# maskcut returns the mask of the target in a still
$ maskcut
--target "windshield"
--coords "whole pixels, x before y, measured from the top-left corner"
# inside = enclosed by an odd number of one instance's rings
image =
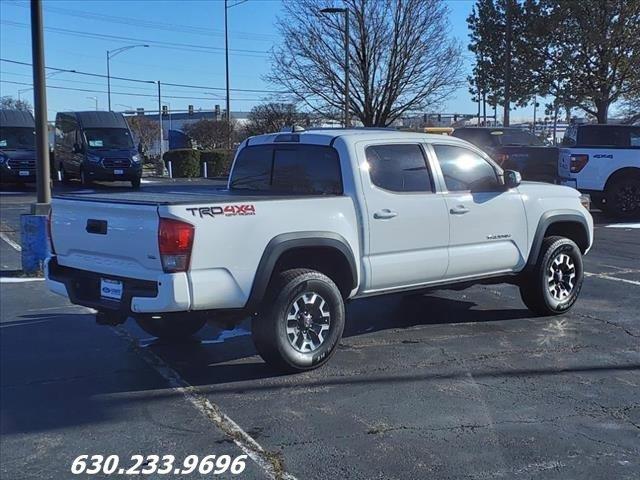
[[[122,128],[93,128],[84,130],[87,143],[89,149],[128,149],[133,148],[133,143],[130,132],[126,129]]]
[[[502,130],[495,130],[490,132],[493,139],[494,145],[505,146],[542,146],[543,142],[531,133],[525,131],[514,129],[506,129]]]
[[[35,132],[33,128],[25,127],[0,127],[0,148],[9,149],[31,149],[35,148]]]

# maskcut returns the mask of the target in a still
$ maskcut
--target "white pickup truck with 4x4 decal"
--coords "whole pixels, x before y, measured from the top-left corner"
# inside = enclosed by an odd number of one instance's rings
[[[341,337],[345,322],[345,302],[352,299],[395,292],[415,291],[484,282],[509,282],[519,286],[524,303],[537,314],[550,315],[566,312],[578,298],[583,279],[582,255],[592,247],[593,222],[576,189],[548,184],[520,182],[517,172],[504,171],[475,146],[456,138],[405,132],[356,129],[297,131],[253,137],[240,144],[227,187],[205,196],[140,192],[64,195],[54,198],[50,224],[53,254],[46,264],[47,284],[52,291],[69,297],[71,302],[94,308],[101,323],[117,324],[132,316],[149,334],[172,338],[194,334],[208,321],[230,328],[251,315],[253,336],[257,351],[268,362],[288,370],[306,370],[328,361]]]
[[[602,208],[611,215],[624,218],[640,217],[640,126],[618,125],[576,124],[569,127],[566,132],[559,155],[559,174],[562,184],[572,187],[591,195],[595,204]]]

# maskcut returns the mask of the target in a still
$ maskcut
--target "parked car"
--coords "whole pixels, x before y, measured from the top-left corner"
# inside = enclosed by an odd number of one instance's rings
[[[209,320],[230,327],[251,315],[254,343],[264,360],[286,370],[307,370],[325,363],[335,350],[345,324],[344,302],[354,298],[475,283],[511,282],[519,286],[523,302],[538,315],[564,314],[577,300],[583,280],[582,257],[592,246],[593,222],[577,191],[563,186],[521,182],[517,172],[501,170],[482,150],[453,137],[387,130],[346,130],[332,129],[262,135],[245,140],[238,149],[226,189],[198,199],[187,193],[116,192],[54,197],[50,227],[53,253],[45,265],[48,288],[78,304],[96,309],[98,322],[116,324],[131,316],[151,335],[169,338],[194,334]]]
[[[455,129],[452,135],[472,143],[486,152],[504,169],[511,169],[520,172],[524,180],[539,181],[557,183],[557,165],[558,151],[556,147],[546,145],[537,137],[531,133],[517,128],[487,127],[465,127]]]
[[[0,181],[8,183],[21,183],[34,182],[36,177],[35,121],[31,113],[18,110],[0,109]]]
[[[63,182],[67,182],[72,178],[79,178],[84,185],[89,185],[93,180],[106,181],[130,181],[134,188],[140,187],[142,171],[142,160],[134,146],[133,137],[122,113],[97,111],[86,112],[75,112],[57,113],[56,120],[55,160]]]
[[[640,216],[640,126],[591,124],[576,124],[569,127],[565,133],[560,152],[558,169],[562,184],[570,186],[591,195],[593,201],[611,215],[626,218]]]

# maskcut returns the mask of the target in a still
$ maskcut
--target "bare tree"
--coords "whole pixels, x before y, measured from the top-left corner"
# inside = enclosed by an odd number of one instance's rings
[[[276,132],[287,126],[296,125],[307,126],[311,120],[308,114],[298,111],[295,104],[285,103],[270,102],[253,107],[248,116],[248,121],[243,127],[243,133],[247,136],[257,135]]]
[[[14,97],[10,96],[4,96],[0,98],[0,109],[23,110],[21,111],[33,112],[33,109],[31,105],[28,101],[15,99]]]
[[[159,127],[157,122],[142,115],[135,115],[126,117],[127,122],[142,151],[147,152],[153,144],[158,141],[159,131]]]
[[[225,148],[227,143],[228,133],[228,129],[231,129],[230,135],[233,141],[237,133],[237,124],[233,119],[229,122],[205,119],[202,119],[194,123],[185,126],[184,131],[192,140],[196,142],[198,146],[204,149],[208,149]]]
[[[441,0],[344,0],[342,4],[350,11],[350,111],[366,126],[387,126],[408,110],[424,110],[441,102],[461,85],[461,48],[448,34],[447,8]],[[272,53],[272,70],[267,79],[292,93],[295,99],[308,105],[311,109],[328,118],[339,118],[344,98],[344,16],[321,14],[320,9],[334,4],[330,0],[298,0],[284,3],[285,15],[278,20],[278,28],[285,41]]]

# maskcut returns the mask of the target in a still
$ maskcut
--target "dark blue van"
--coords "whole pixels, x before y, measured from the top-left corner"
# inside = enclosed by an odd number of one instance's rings
[[[35,125],[34,118],[30,112],[15,110],[2,110],[0,112],[0,182],[23,183],[35,181],[36,174]]]
[[[133,137],[124,117],[121,113],[100,111],[87,111],[85,112],[74,112],[58,113],[56,117],[55,161],[63,182],[76,178],[80,179],[83,185],[88,185],[93,181],[130,181],[134,188],[138,188],[141,182],[142,160],[135,147]]]

